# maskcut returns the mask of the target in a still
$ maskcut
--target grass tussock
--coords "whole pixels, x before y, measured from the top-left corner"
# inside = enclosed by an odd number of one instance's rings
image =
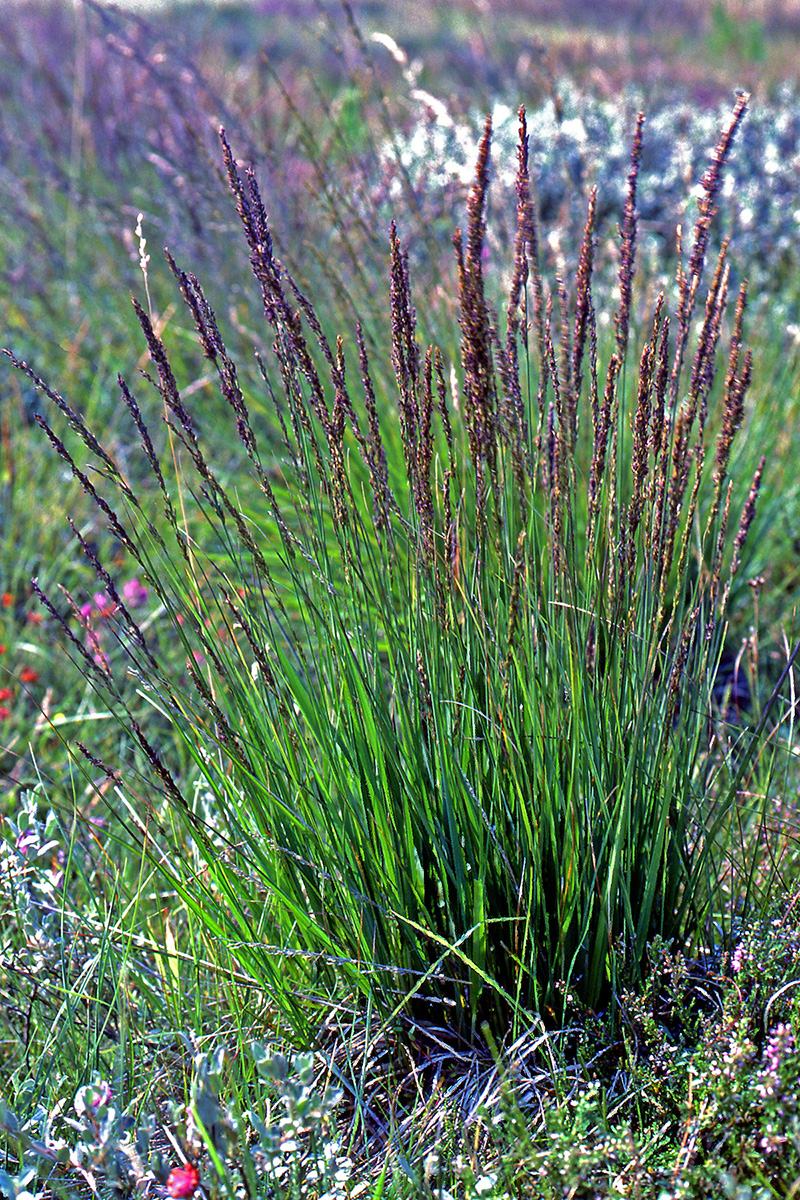
[[[359,382],[352,386],[343,338],[331,346],[311,302],[277,260],[254,173],[240,171],[223,134],[225,165],[273,339],[274,362],[261,365],[281,437],[267,452],[199,280],[168,259],[250,462],[257,501],[232,492],[216,475],[149,314],[136,302],[180,473],[168,483],[129,385],[119,384],[163,500],[171,541],[167,545],[118,467],[67,403],[45,387],[106,474],[102,488],[81,470],[46,418],[39,418],[56,451],[70,464],[170,615],[187,651],[187,689],[165,677],[108,570],[83,542],[128,644],[131,667],[181,727],[204,778],[210,815],[201,821],[136,721],[130,725],[202,864],[208,896],[230,896],[216,931],[241,943],[242,964],[270,980],[291,1021],[310,1033],[309,1014],[341,987],[376,1004],[386,1020],[419,1010],[470,1039],[487,1019],[499,1036],[530,1012],[561,1014],[566,990],[593,1006],[606,1003],[618,985],[608,964],[622,962],[637,978],[653,936],[704,946],[726,904],[719,883],[743,779],[753,768],[759,740],[744,738],[735,755],[709,727],[728,594],[754,512],[761,466],[740,516],[731,515],[728,466],[753,366],[741,343],[746,287],[736,297],[720,394],[721,425],[710,453],[706,430],[729,299],[724,250],[703,290],[706,244],[725,163],[747,101],[741,98],[703,181],[704,196],[672,321],[660,296],[635,364],[628,354],[642,120],[636,130],[622,239],[613,353],[601,364],[591,283],[595,202],[592,194],[575,282],[548,292],[541,275],[521,113],[517,237],[503,332],[487,298],[482,262],[491,129],[483,133],[465,231],[454,234],[459,280],[460,359],[447,370],[440,350],[419,347],[409,267],[394,231],[390,247],[389,311],[396,419],[378,409],[373,364],[360,327],[355,335]],[[183,515],[192,494],[221,549],[210,555],[189,539]],[[63,622],[66,634],[100,686],[115,689],[111,668]]]

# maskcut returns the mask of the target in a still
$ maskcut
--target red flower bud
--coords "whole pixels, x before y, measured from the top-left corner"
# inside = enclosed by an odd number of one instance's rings
[[[193,1195],[199,1185],[200,1179],[199,1171],[195,1165],[190,1163],[185,1166],[173,1168],[168,1177],[166,1186],[168,1194],[176,1200],[186,1200]]]

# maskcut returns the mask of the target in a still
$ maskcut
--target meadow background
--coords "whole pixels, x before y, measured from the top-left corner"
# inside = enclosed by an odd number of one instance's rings
[[[344,4],[282,0],[125,13],[90,0],[74,5],[20,3],[0,13],[0,328],[17,361],[0,360],[0,920],[3,1194],[165,1194],[341,1196],[790,1196],[800,1187],[796,679],[800,410],[799,4],[775,2]],[[707,468],[679,523],[674,560],[655,589],[591,579],[617,535],[647,579],[658,541],[635,540],[637,382],[685,327],[693,390],[707,398]],[[584,414],[555,471],[570,407],[543,423],[465,416],[494,320],[494,362],[515,320],[527,416],[535,417],[538,382],[569,379]],[[700,182],[742,91],[751,99],[723,170],[697,309],[681,325],[675,227],[683,225],[685,265],[702,210]],[[514,304],[518,106],[526,106],[541,275],[553,304],[546,349],[532,290]],[[601,523],[592,533],[590,480],[603,480],[589,396],[595,360],[601,388],[620,353],[619,482],[601,493]],[[639,110],[645,113],[630,310],[620,319],[631,150]],[[607,797],[624,797],[631,838],[603,805],[586,822],[608,834],[571,841],[569,824],[602,773]],[[504,799],[533,780],[563,824],[550,843]],[[253,163],[276,257],[297,283],[281,292],[247,181],[236,201],[237,164]],[[522,906],[518,847],[542,870],[516,942],[499,929]],[[484,210],[470,196],[486,114],[493,115],[492,167]],[[702,451],[648,467],[648,504]],[[713,467],[740,382],[743,398],[717,492]],[[618,600],[625,637],[598,638],[603,596]],[[594,184],[592,316],[581,248]],[[543,501],[547,450],[566,525]],[[713,275],[719,248],[728,235],[727,306]],[[616,684],[594,688],[593,639]],[[548,645],[537,704],[526,689]],[[763,458],[757,508],[739,523]],[[520,617],[529,590],[548,619]],[[461,273],[451,237],[457,224],[466,238]],[[659,289],[673,326],[652,318]],[[516,750],[541,740],[539,767]],[[371,825],[377,794],[392,815]]]

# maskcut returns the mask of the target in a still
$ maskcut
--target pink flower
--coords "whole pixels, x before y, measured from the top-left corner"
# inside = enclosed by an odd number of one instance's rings
[[[110,675],[111,671],[109,660],[105,654],[100,648],[92,656],[94,663],[105,672]]]
[[[136,577],[123,584],[123,594],[125,599],[131,607],[138,607],[146,603],[148,596],[148,590],[140,582]]]
[[[91,1095],[87,1097],[89,1106],[94,1111],[103,1106],[107,1106],[111,1099],[111,1088],[107,1081],[100,1081],[95,1087]]]
[[[38,840],[36,833],[32,830],[23,830],[17,837],[15,845],[20,854],[26,856],[29,849],[33,846],[37,844]]]
[[[112,600],[104,593],[95,593],[93,597],[94,606],[97,610],[99,616],[103,618],[113,615],[116,611],[116,606]]]
[[[102,1080],[93,1084],[86,1085],[78,1090],[74,1103],[75,1112],[79,1117],[85,1114],[93,1121],[100,1109],[108,1106],[112,1097],[110,1085],[106,1081]]]
[[[200,1178],[198,1169],[195,1165],[190,1163],[185,1166],[173,1168],[170,1172],[167,1181],[167,1192],[175,1200],[186,1200],[193,1195],[199,1185]]]

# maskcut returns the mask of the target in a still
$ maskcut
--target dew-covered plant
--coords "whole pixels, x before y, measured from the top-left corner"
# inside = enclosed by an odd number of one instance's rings
[[[245,1193],[252,1197],[280,1194],[292,1200],[344,1200],[355,1193],[348,1186],[354,1166],[337,1141],[335,1118],[343,1096],[337,1088],[317,1089],[314,1055],[297,1055],[291,1062],[278,1053],[270,1054],[256,1042],[249,1051],[259,1077],[265,1081],[262,1106],[243,1110],[234,1097],[228,1104],[220,1098],[226,1056],[223,1048],[193,1056],[189,1104],[172,1104],[168,1125],[162,1126],[153,1112],[140,1119],[118,1109],[110,1083],[100,1078],[78,1089],[69,1112],[61,1104],[50,1114],[38,1109],[22,1122],[8,1106],[3,1109],[0,1129],[18,1156],[16,1175],[0,1172],[0,1192],[10,1200],[25,1195],[38,1199],[51,1195],[78,1196],[81,1180],[96,1194],[119,1197],[140,1194],[142,1189],[161,1184],[174,1199],[192,1197],[199,1191],[215,1200]]]
[[[625,212],[629,127],[643,100],[632,90],[610,99],[598,98],[563,79],[529,120],[529,158],[538,216],[551,231],[541,250],[560,270],[579,250],[585,217],[583,197],[590,186],[597,186],[597,230],[601,240],[612,241]],[[741,134],[739,149],[721,185],[726,214],[725,235],[730,237],[734,268],[748,277],[753,288],[772,285],[790,273],[795,263],[800,216],[797,169],[800,158],[800,120],[794,89],[785,84],[774,99],[756,103]],[[639,173],[639,250],[651,271],[666,280],[673,271],[677,225],[687,228],[696,221],[703,164],[724,117],[724,107],[707,110],[684,99],[667,97],[650,108]],[[412,89],[420,117],[408,133],[399,134],[383,147],[383,176],[375,192],[388,212],[411,182],[425,208],[426,221],[432,229],[446,230],[449,213],[469,194],[473,146],[479,122],[451,114],[443,101]],[[503,222],[513,211],[516,168],[516,114],[511,106],[499,100],[493,110],[492,248],[497,252]],[[413,241],[418,233],[410,223],[407,234]],[[714,231],[715,250],[719,250],[720,232]]]
[[[42,816],[39,808],[41,797],[39,789],[20,794],[14,815],[0,818],[0,952],[4,962],[23,957],[28,971],[34,974],[60,960],[63,948],[62,893],[64,877],[65,849],[58,820],[52,809]]]

